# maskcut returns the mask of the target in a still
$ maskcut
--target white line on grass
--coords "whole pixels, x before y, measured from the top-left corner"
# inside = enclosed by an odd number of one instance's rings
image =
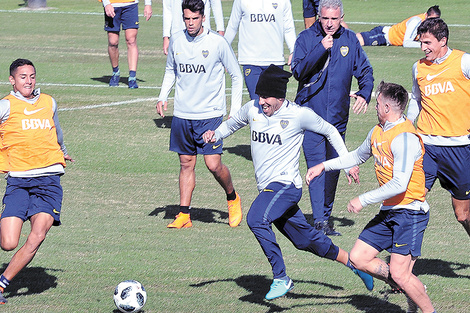
[[[97,15],[101,16],[105,13],[101,12],[73,12],[51,11],[55,8],[38,9],[34,10],[25,8],[21,9],[13,10],[0,10],[0,13],[22,13],[45,14],[56,14],[79,15]],[[376,22],[363,22],[347,21],[346,20],[347,24],[366,25],[392,25],[396,23]],[[470,27],[470,24],[448,24],[449,27]],[[157,17],[162,18],[163,16],[159,14],[153,14],[153,17]],[[301,23],[305,22],[302,20],[294,20],[294,22]],[[229,17],[224,17],[225,21],[229,19]],[[142,14],[138,16],[142,16]]]
[[[57,110],[62,111],[70,111],[85,110],[99,108],[116,106],[135,103],[151,101],[155,101],[159,98],[155,97],[150,97],[152,98],[140,98],[131,100],[116,102],[106,103],[95,105],[91,105],[79,107],[71,108],[60,108]]]

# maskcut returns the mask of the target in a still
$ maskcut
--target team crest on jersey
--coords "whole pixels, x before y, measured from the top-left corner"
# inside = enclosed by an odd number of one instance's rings
[[[288,126],[289,122],[288,120],[281,120],[280,123],[280,127],[281,125],[282,129],[284,129]]]
[[[276,9],[278,8],[278,3],[272,3],[273,8]]]
[[[250,68],[246,68],[244,72],[245,76],[249,76],[251,72],[251,69]]]
[[[349,47],[347,46],[343,46],[340,48],[340,52],[343,57],[346,57],[348,55],[349,51]]]
[[[204,58],[207,58],[209,54],[209,51],[207,50],[202,50],[202,54]]]

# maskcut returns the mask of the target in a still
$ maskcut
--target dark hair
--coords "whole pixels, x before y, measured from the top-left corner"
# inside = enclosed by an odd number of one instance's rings
[[[188,9],[192,12],[194,13],[198,12],[202,15],[204,15],[204,2],[201,0],[183,0],[182,5],[182,10]]]
[[[388,100],[394,103],[398,107],[401,112],[405,112],[404,111],[408,102],[408,93],[404,87],[400,85],[392,83],[388,83],[383,81],[381,81],[376,91],[376,97],[379,97],[381,94],[383,98]]]
[[[417,34],[419,38],[422,34],[429,33],[432,35],[439,41],[445,37],[446,39],[446,44],[449,37],[449,30],[447,24],[440,18],[428,18],[421,23],[417,30]]]
[[[427,16],[432,15],[437,15],[437,17],[440,17],[441,16],[441,12],[438,5],[437,5],[430,7],[427,11],[427,13],[426,11]]]
[[[30,60],[26,59],[19,58],[17,59],[11,63],[10,68],[10,76],[13,76],[15,73],[17,68],[25,65],[29,65],[35,68],[33,64]]]

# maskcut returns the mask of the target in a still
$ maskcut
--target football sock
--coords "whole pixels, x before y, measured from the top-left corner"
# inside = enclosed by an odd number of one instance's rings
[[[180,206],[180,212],[186,214],[190,214],[190,206]]]
[[[350,263],[350,261],[348,257],[348,261],[346,265],[346,266],[353,270],[356,268]]]
[[[227,201],[232,201],[236,199],[236,193],[234,189],[232,192],[233,193],[227,194]]]
[[[119,66],[115,67],[113,67],[113,73],[119,73]]]
[[[136,71],[129,71],[129,78],[134,77],[135,79],[136,75]]]
[[[6,287],[10,284],[10,281],[3,276],[3,273],[0,277],[0,292],[3,292]]]

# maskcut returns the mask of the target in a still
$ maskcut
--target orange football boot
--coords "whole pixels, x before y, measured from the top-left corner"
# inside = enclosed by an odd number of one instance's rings
[[[176,217],[174,221],[166,226],[168,227],[166,228],[178,228],[176,229],[184,228],[188,228],[192,227],[192,223],[190,219],[190,214],[187,214],[180,212]]]
[[[229,222],[230,227],[237,227],[240,223],[242,219],[243,215],[242,216],[241,201],[239,194],[236,191],[236,198],[237,199],[228,201]]]

